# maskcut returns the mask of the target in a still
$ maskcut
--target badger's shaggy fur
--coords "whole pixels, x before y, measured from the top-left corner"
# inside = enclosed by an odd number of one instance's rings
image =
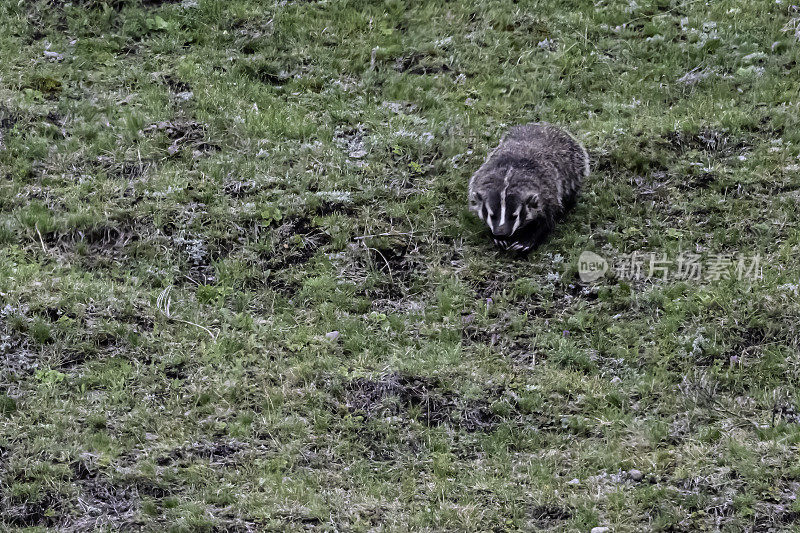
[[[574,201],[584,179],[589,173],[589,159],[586,150],[577,140],[564,130],[548,123],[532,123],[511,128],[471,178],[469,184],[469,208],[490,228],[495,243],[505,249],[527,251],[536,246],[553,227],[556,220]]]

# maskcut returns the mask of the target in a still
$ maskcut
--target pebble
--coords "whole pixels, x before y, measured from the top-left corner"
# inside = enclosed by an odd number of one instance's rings
[[[595,527],[591,529],[590,533],[608,533],[610,530],[610,528],[606,526],[598,526],[600,527]]]
[[[566,482],[566,484],[572,485],[576,485],[580,483],[580,481],[578,478],[574,478],[571,480]]]
[[[628,472],[628,474],[633,481],[638,482],[642,480],[644,476],[642,472],[637,469],[633,469]]]
[[[325,337],[330,340],[337,340],[340,335],[339,331],[332,331],[327,333],[326,333]]]

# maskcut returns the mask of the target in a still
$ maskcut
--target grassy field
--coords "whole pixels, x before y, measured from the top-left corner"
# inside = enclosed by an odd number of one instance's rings
[[[4,531],[243,531],[577,531],[788,531],[800,527],[800,350],[800,67],[800,9],[787,0],[601,0],[368,2],[364,1],[146,0],[0,0],[0,528]],[[587,145],[593,166],[579,202],[546,243],[524,258],[498,252],[466,205],[467,180],[509,126],[530,121],[562,123]],[[635,253],[668,258],[671,269],[634,276],[619,267]],[[588,249],[612,265],[606,277],[581,282],[577,258]],[[696,279],[681,275],[676,263],[689,252],[708,269]],[[735,275],[744,256],[760,263],[745,276]]]

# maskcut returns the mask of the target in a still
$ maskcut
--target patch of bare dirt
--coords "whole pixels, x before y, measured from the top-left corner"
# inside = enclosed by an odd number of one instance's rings
[[[47,253],[57,255],[64,260],[70,262],[76,262],[91,268],[108,268],[125,264],[133,258],[132,249],[141,241],[143,236],[152,233],[152,229],[138,224],[130,220],[119,220],[93,227],[64,231],[49,232],[42,235],[42,243]]]
[[[274,271],[279,271],[308,262],[315,254],[317,250],[331,242],[330,235],[316,227],[308,217],[293,217],[283,220],[281,224],[272,231],[273,248],[270,254],[261,256],[264,266]]]
[[[123,223],[117,226],[107,225],[85,230],[79,230],[63,237],[62,243],[74,246],[79,243],[84,244],[88,249],[90,253],[100,255],[108,255],[118,257],[126,246],[139,240],[140,230],[129,224]]]
[[[10,327],[9,322],[12,316],[25,314],[24,310],[15,309],[10,304],[0,308],[0,382],[4,382],[13,376],[29,373],[38,366],[37,355],[29,339],[18,331]]]
[[[219,149],[219,146],[206,140],[207,130],[207,125],[191,120],[177,119],[172,121],[161,121],[150,125],[141,130],[141,135],[163,135],[170,143],[166,150],[170,155],[174,155],[186,148],[192,150],[193,155],[197,157],[207,152]]]
[[[48,491],[33,498],[26,498],[22,499],[11,497],[3,497],[0,501],[0,519],[6,523],[20,528],[37,527],[53,527],[58,525],[60,517],[66,512],[68,505],[63,495]]]
[[[571,509],[554,504],[544,504],[529,507],[526,512],[526,516],[531,520],[533,525],[538,529],[542,529],[556,527],[559,522],[571,518],[573,513]]]
[[[496,427],[499,422],[498,417],[490,411],[488,402],[480,400],[465,400],[454,393],[445,389],[437,379],[393,373],[376,380],[358,378],[348,383],[345,388],[345,405],[349,411],[362,413],[368,418],[383,418],[391,416],[407,415],[412,408],[419,411],[418,421],[430,426],[451,425],[470,431],[490,431]]]
[[[4,106],[0,106],[0,130],[9,130],[20,120],[20,115],[17,113]]]
[[[203,440],[184,445],[172,451],[166,456],[158,458],[156,461],[160,466],[164,466],[177,463],[182,464],[190,463],[197,459],[207,460],[213,464],[224,465],[237,464],[239,453],[246,449],[246,444],[234,439],[218,440],[213,441]]]
[[[366,139],[369,132],[363,124],[359,124],[353,127],[347,126],[338,126],[335,130],[333,138],[333,142],[341,148],[348,155],[351,160],[359,160],[363,158],[367,155],[366,144]]]
[[[453,73],[454,69],[448,62],[441,58],[433,57],[427,54],[417,53],[413,53],[408,55],[397,58],[394,64],[394,69],[398,72],[403,73],[420,75],[437,74],[446,74]]]
[[[259,191],[262,188],[253,180],[240,180],[230,176],[227,176],[223,184],[223,190],[229,197],[237,199],[249,196]]]
[[[37,126],[46,125],[48,135],[54,138],[62,138],[66,137],[65,123],[66,123],[64,116],[52,110],[46,113],[38,114],[31,112],[24,112],[16,111],[0,104],[0,151],[4,149],[5,143],[4,137],[16,126],[20,135],[26,135],[26,132]]]
[[[141,0],[142,5],[146,7],[159,7],[163,5],[173,4],[181,2],[183,0]],[[134,4],[136,0],[132,0]]]
[[[597,162],[594,166],[595,171],[612,173],[626,170],[639,174],[655,172],[668,172],[672,164],[677,160],[684,159],[693,152],[700,152],[712,158],[723,159],[744,153],[750,147],[750,143],[745,139],[720,130],[705,128],[696,133],[681,131],[675,131],[662,135],[651,135],[639,134],[636,138],[626,139],[610,152],[600,153],[592,160]]]
[[[357,212],[357,207],[350,202],[331,199],[323,199],[314,210],[314,214],[318,216],[328,216],[334,214],[340,214],[350,216],[354,216]]]
[[[170,89],[170,91],[177,94],[191,92],[192,88],[190,84],[170,74],[165,74],[161,79],[166,86]]]
[[[276,56],[267,56],[257,53],[257,44],[252,42],[243,45],[242,51],[248,56],[239,60],[239,68],[244,75],[252,79],[277,88],[282,86],[297,77],[301,76],[303,72],[308,70],[310,63],[309,58],[302,58],[288,52],[283,53]],[[249,49],[253,49],[253,54],[246,53]]]
[[[704,129],[696,133],[691,133],[680,131],[676,131],[668,133],[661,142],[673,151],[680,154],[693,150],[701,151],[714,155],[727,156],[738,154],[750,145],[742,139],[738,139],[723,131],[712,129]]]
[[[78,482],[80,493],[77,499],[77,509],[70,515],[61,519],[59,526],[59,531],[76,533],[105,528],[112,528],[116,530],[129,530],[144,525],[143,521],[139,518],[141,505],[140,496],[135,487],[118,486],[101,477],[94,477]]]
[[[146,176],[148,172],[154,165],[153,161],[147,159],[134,161],[130,160],[118,161],[111,157],[107,156],[98,156],[95,167],[104,172],[108,177],[123,180],[134,181]]]
[[[397,301],[406,298],[411,291],[411,284],[422,265],[411,242],[397,239],[389,239],[365,244],[367,253],[359,256],[364,267],[371,266],[385,275],[385,281],[365,290],[365,296],[374,301]]]
[[[506,287],[513,279],[511,274],[507,272],[493,271],[478,277],[475,290],[477,298],[483,300],[490,299],[496,294],[502,293]]]

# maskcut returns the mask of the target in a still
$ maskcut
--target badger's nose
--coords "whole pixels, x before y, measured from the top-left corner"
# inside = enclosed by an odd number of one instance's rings
[[[500,237],[506,237],[512,234],[512,226],[506,223],[493,228],[493,235]]]

